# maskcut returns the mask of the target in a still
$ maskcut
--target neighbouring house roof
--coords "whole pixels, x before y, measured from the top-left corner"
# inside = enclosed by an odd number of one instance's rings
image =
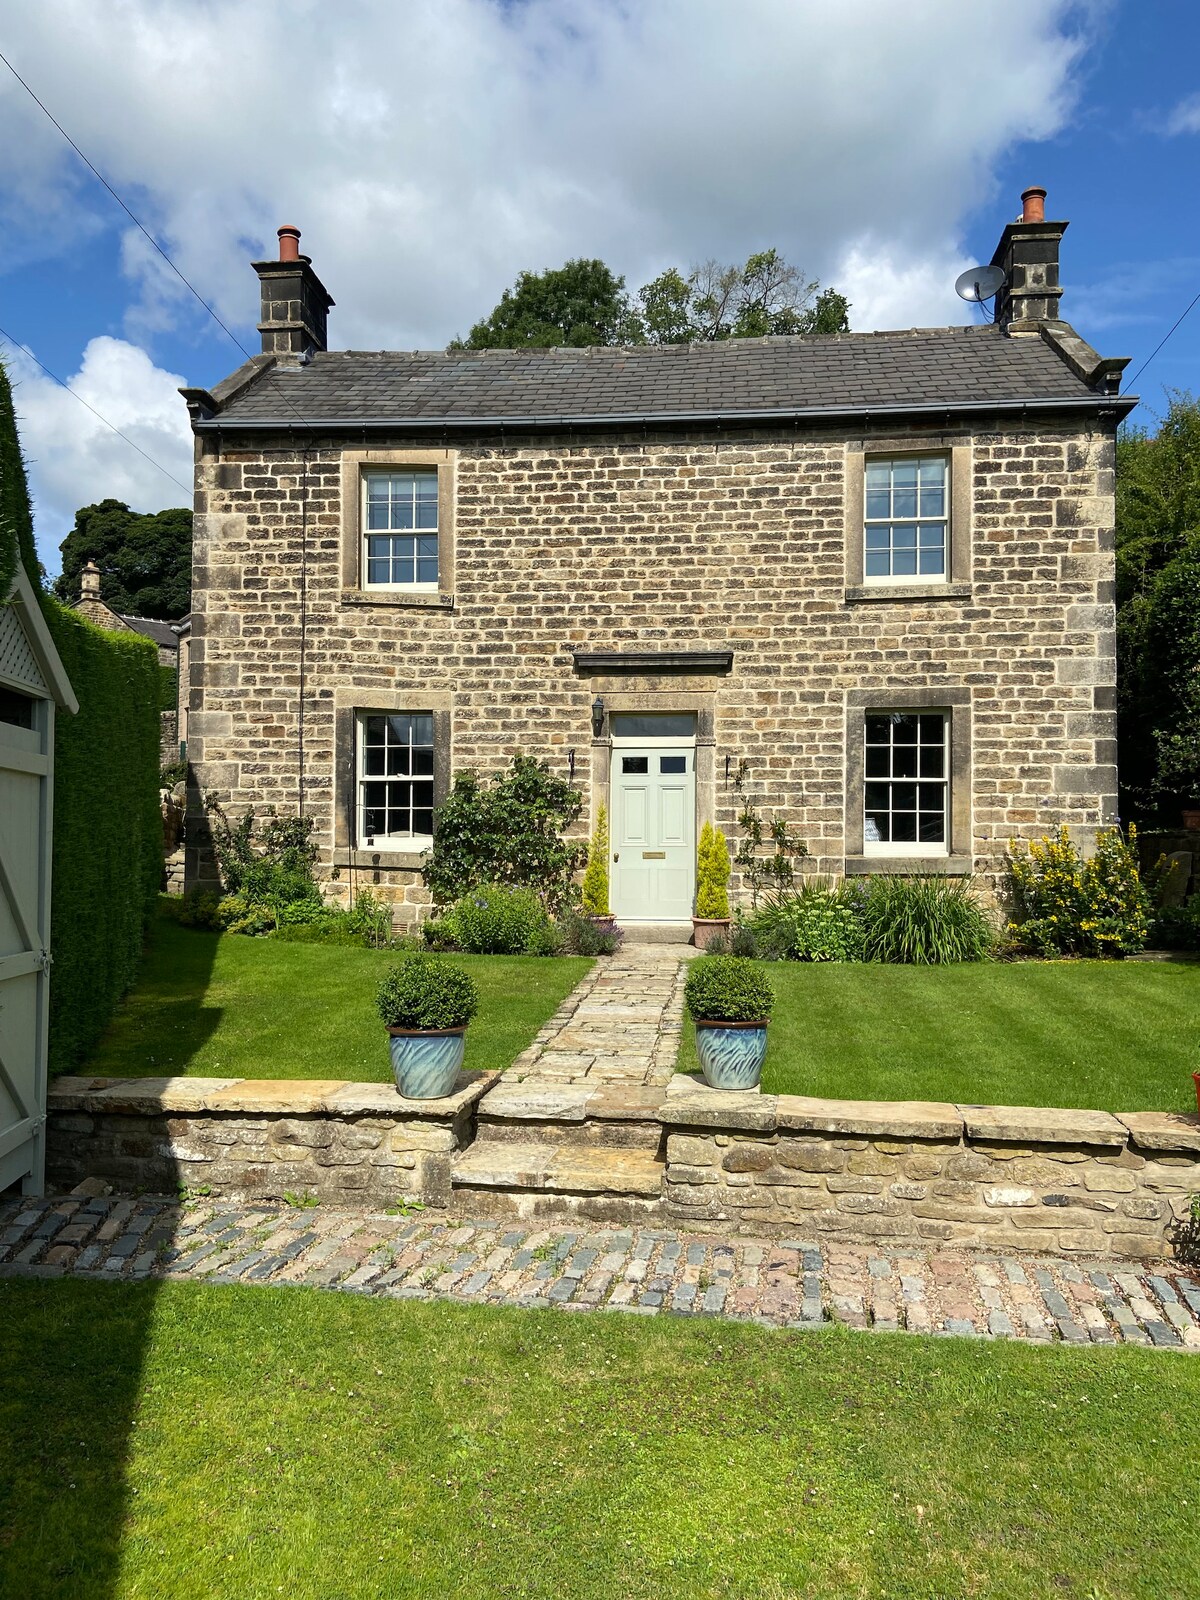
[[[150,638],[158,647],[173,650],[178,648],[180,623],[122,614],[117,613],[129,629]]]
[[[185,390],[197,427],[323,425],[334,428],[516,426],[759,418],[849,413],[1103,405],[1123,412],[1137,402],[1115,394],[1121,362],[1102,360],[1064,323],[1037,335],[1013,337],[995,325],[816,337],[783,337],[671,346],[428,352],[318,352],[305,364],[276,365],[273,358],[258,357],[212,391]]]

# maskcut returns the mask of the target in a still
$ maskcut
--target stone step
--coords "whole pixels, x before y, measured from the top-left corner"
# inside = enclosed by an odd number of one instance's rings
[[[625,945],[665,945],[688,945],[692,937],[691,919],[686,923],[620,923]]]
[[[664,1164],[645,1151],[534,1142],[477,1142],[451,1161],[453,1189],[475,1188],[512,1191],[538,1191],[558,1194],[657,1197],[662,1193]]]
[[[475,1134],[479,1143],[532,1143],[569,1146],[635,1149],[660,1155],[663,1143],[662,1123],[658,1115],[666,1090],[644,1086],[606,1083],[561,1084],[533,1078],[522,1081],[509,1077],[502,1080],[480,1101]]]

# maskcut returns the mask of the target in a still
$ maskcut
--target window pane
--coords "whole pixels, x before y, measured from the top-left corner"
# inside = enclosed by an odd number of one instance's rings
[[[886,811],[873,812],[867,811],[864,820],[864,836],[865,842],[875,843],[889,842],[890,836],[889,816]]]
[[[897,488],[893,496],[893,515],[899,517],[914,517],[917,513],[917,494],[915,489]]]
[[[660,756],[660,774],[684,774],[687,770],[687,755]]]
[[[869,490],[866,497],[866,517],[885,519],[890,516],[890,496],[888,490],[886,488]]]
[[[613,713],[611,719],[613,735],[619,737],[654,739],[672,737],[690,737],[695,734],[696,719],[694,713]]]
[[[622,761],[622,773],[636,775],[643,774],[648,774],[648,757],[642,756],[623,756]]]
[[[370,716],[365,719],[366,738],[369,743],[380,742],[384,740],[385,719],[380,716]]]
[[[364,811],[364,833],[366,837],[378,834],[383,834],[386,830],[386,812],[381,809],[369,808]]]
[[[919,476],[922,487],[941,485],[945,482],[947,464],[944,457],[933,457],[922,459],[919,464]]]
[[[420,744],[432,747],[434,741],[433,724],[433,715],[429,713],[421,713],[412,715],[412,736],[414,744]]]
[[[941,713],[921,714],[919,718],[920,732],[920,743],[925,744],[932,744],[943,745],[945,737],[945,719]]]
[[[916,549],[910,550],[896,550],[893,556],[892,575],[897,576],[906,576],[915,575],[917,570],[917,554]]]
[[[943,490],[940,486],[936,488],[922,488],[920,496],[920,514],[924,517],[941,517],[944,513],[945,498]]]
[[[868,551],[879,550],[887,551],[890,547],[891,539],[890,528],[884,525],[868,527],[866,531],[866,547]]]
[[[889,768],[889,754],[887,750],[877,747],[868,747],[866,751],[865,772],[867,777],[886,777],[890,775]]]
[[[434,769],[434,754],[431,748],[417,748],[412,751],[412,770],[414,774],[423,775],[432,774]]]
[[[899,460],[892,463],[892,481],[895,488],[914,487],[918,481],[919,463],[913,460]]]
[[[891,787],[891,803],[893,810],[916,811],[916,805],[917,785],[910,783],[894,783]]]
[[[908,842],[916,842],[917,835],[915,814],[908,812],[897,812],[893,811],[891,821],[891,841],[895,843]]]
[[[392,581],[399,583],[410,584],[415,581],[414,573],[415,569],[413,559],[394,559],[392,565]]]
[[[417,563],[417,582],[424,584],[435,584],[438,579],[438,564],[436,559],[421,558]]]
[[[918,786],[919,804],[919,809],[923,811],[935,811],[940,814],[944,807],[944,787],[940,784],[924,783]]]
[[[919,534],[919,543],[922,549],[943,549],[945,542],[945,524],[935,522],[920,525]]]
[[[927,778],[941,778],[944,774],[944,753],[942,748],[923,745],[920,750],[920,776]]]
[[[945,843],[945,833],[944,816],[939,813],[936,817],[923,814],[920,819],[919,833],[920,841],[924,843]]]
[[[368,745],[364,751],[363,771],[369,775],[381,775],[384,771],[385,752],[380,748]]]
[[[915,745],[908,746],[897,746],[892,752],[892,775],[899,777],[916,777],[918,772],[918,751]]]
[[[915,548],[917,543],[917,530],[915,525],[896,524],[891,528],[893,549],[904,549]]]
[[[887,492],[890,482],[890,473],[891,463],[886,460],[867,461],[865,472],[866,487],[869,491],[881,489]]]
[[[865,566],[865,576],[890,576],[890,558],[887,550],[879,551],[867,551]]]
[[[433,835],[433,815],[432,810],[424,809],[413,813],[413,832],[422,835]]]
[[[902,743],[915,744],[918,738],[919,718],[911,713],[893,713],[891,720],[893,742],[898,744]]]
[[[944,558],[942,550],[938,549],[922,549],[919,554],[919,569],[922,574],[933,575],[941,575],[944,570]]]
[[[865,803],[868,810],[886,810],[889,802],[890,790],[888,784],[868,783],[865,789]]]
[[[387,771],[389,775],[400,776],[409,774],[410,770],[411,751],[406,747],[394,745],[387,750]]]
[[[368,510],[367,525],[369,529],[385,529],[389,526],[388,517],[388,502],[371,500],[368,503]]]
[[[872,714],[865,717],[866,740],[868,744],[885,745],[890,744],[890,719],[887,715]]]

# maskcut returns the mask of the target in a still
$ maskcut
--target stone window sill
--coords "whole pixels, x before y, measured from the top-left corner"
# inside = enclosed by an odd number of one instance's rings
[[[860,855],[845,857],[844,872],[847,877],[872,874],[913,875],[942,874],[948,876],[967,876],[973,872],[972,858],[962,855],[922,857],[899,857],[875,855]]]
[[[374,870],[396,870],[419,871],[424,864],[427,847],[412,851],[401,851],[362,844],[354,850],[353,869],[356,873]],[[352,870],[348,861],[343,866],[343,870]]]
[[[850,604],[864,602],[893,602],[962,599],[972,598],[973,587],[971,583],[949,582],[948,583],[907,585],[862,585],[848,586],[845,591],[845,603]]]
[[[382,590],[378,591],[343,589],[340,595],[340,603],[345,606],[378,606],[406,608],[452,610],[454,606],[454,596],[450,594],[392,591]]]

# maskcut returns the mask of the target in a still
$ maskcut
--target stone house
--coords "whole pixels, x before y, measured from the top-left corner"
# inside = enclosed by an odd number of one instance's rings
[[[941,871],[997,881],[1008,840],[1066,825],[1085,843],[1115,814],[1114,434],[1135,401],[1117,394],[1124,360],[1100,358],[1061,318],[1058,254],[1066,223],[1045,221],[1042,190],[1028,190],[993,259],[1005,275],[990,322],[963,327],[661,347],[430,352],[328,351],[325,324],[332,302],[291,228],[280,229],[280,260],[254,264],[262,284],[262,352],[211,391],[185,389],[197,443],[189,747],[197,794],[216,790],[233,810],[269,804],[310,813],[330,894],[345,895],[351,875],[395,902],[398,921],[414,921],[429,901],[419,873],[437,805],[459,769],[500,770],[516,751],[540,756],[585,792],[584,824],[606,803],[612,823],[612,907],[625,925],[685,927],[692,908],[696,833],[711,818],[733,842],[747,801],[803,838],[820,873]],[[189,829],[189,881],[211,872],[200,826]]]

